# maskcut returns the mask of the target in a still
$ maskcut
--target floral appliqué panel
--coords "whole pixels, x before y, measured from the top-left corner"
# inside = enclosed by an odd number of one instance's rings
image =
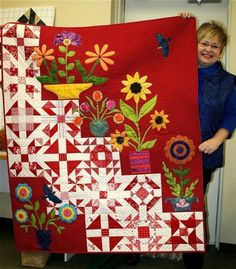
[[[205,252],[203,213],[204,212],[201,167],[201,156],[197,149],[200,142],[200,135],[197,98],[196,27],[194,18],[186,20],[179,17],[120,24],[86,27],[60,27],[34,26],[10,23],[5,25],[2,30],[2,70],[5,126],[6,130],[10,186],[13,212],[16,248],[22,251],[41,251],[81,253],[170,252]]]

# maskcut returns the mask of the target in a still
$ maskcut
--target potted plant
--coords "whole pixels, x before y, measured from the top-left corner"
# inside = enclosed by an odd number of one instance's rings
[[[74,32],[63,31],[55,36],[54,45],[58,46],[58,49],[60,56],[55,57],[53,48],[48,48],[47,44],[42,44],[41,48],[37,47],[34,48],[34,53],[31,60],[36,61],[37,66],[41,68],[42,75],[36,77],[39,82],[42,83],[44,88],[49,91],[55,93],[58,97],[58,99],[78,99],[81,92],[82,92],[92,87],[92,85],[101,85],[107,81],[107,77],[99,77],[94,75],[96,67],[100,65],[104,71],[108,71],[108,65],[113,65],[114,61],[110,57],[114,55],[116,51],[108,51],[109,44],[104,44],[101,48],[98,43],[94,45],[94,51],[86,51],[85,54],[89,57],[85,60],[85,64],[89,64],[94,63],[88,73],[77,56],[79,53],[75,49],[71,49],[71,47],[77,47],[82,46],[82,36]],[[75,75],[77,71],[79,75]]]
[[[198,179],[193,180],[189,177],[191,172],[189,168],[183,168],[184,164],[192,160],[192,159],[195,154],[195,147],[192,140],[185,136],[179,136],[173,137],[167,142],[165,148],[164,148],[166,156],[170,161],[178,165],[179,166],[172,169],[168,168],[165,162],[162,163],[162,166],[166,180],[167,185],[170,187],[171,193],[173,197],[168,197],[164,200],[167,202],[171,202],[175,211],[186,211],[190,210],[193,202],[197,202],[200,200],[194,194],[194,190],[197,185],[199,181]]]
[[[141,77],[137,71],[133,76],[127,74],[127,80],[123,80],[122,83],[125,87],[121,89],[121,92],[126,94],[125,101],[120,98],[120,108],[121,112],[124,116],[124,131],[116,130],[114,134],[111,134],[111,142],[114,148],[122,152],[124,147],[130,147],[134,150],[129,151],[129,155],[132,173],[146,173],[151,172],[149,157],[149,150],[155,146],[157,138],[151,139],[147,139],[150,131],[155,129],[159,132],[163,127],[165,130],[167,124],[169,123],[168,115],[165,114],[164,110],[152,112],[157,102],[157,95],[153,96],[150,100],[147,101],[147,95],[152,94],[149,89],[152,85],[152,83],[147,82],[147,76]],[[135,102],[130,106],[127,101],[131,99]],[[141,129],[141,122],[146,122],[146,126]],[[141,100],[143,100],[144,104],[141,104]],[[149,115],[149,119],[145,116]],[[156,137],[155,132],[153,137]]]
[[[18,208],[15,212],[15,217],[16,221],[20,223],[20,226],[27,234],[30,228],[35,229],[37,241],[42,250],[47,250],[52,240],[51,235],[51,228],[55,228],[57,233],[60,234],[66,228],[56,223],[60,220],[64,222],[70,223],[76,220],[77,216],[77,212],[76,208],[72,205],[66,204],[60,206],[57,217],[55,207],[48,213],[42,212],[39,200],[32,201],[32,189],[28,184],[24,183],[20,183],[15,187],[15,192],[16,198],[20,201],[24,203],[22,208]]]

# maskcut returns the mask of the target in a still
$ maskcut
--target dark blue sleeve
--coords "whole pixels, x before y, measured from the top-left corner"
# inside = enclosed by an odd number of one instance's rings
[[[227,100],[226,105],[225,103],[224,117],[222,122],[221,123],[220,128],[224,128],[228,130],[231,134],[233,133],[236,127],[236,88]]]

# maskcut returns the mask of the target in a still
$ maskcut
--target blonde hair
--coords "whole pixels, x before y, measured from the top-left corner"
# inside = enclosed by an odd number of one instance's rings
[[[213,20],[211,21],[201,24],[197,31],[197,41],[198,43],[203,39],[206,37],[212,38],[217,36],[220,43],[221,52],[227,44],[228,38],[226,30],[224,26],[220,23]]]

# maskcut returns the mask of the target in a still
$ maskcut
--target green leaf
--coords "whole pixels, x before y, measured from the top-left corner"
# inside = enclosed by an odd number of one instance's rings
[[[151,140],[146,142],[142,144],[141,148],[144,149],[149,149],[153,148],[153,147],[155,144],[157,139],[153,140]]]
[[[187,169],[183,170],[183,176],[187,175],[190,171],[190,169]]]
[[[125,129],[127,136],[131,138],[134,142],[138,143],[138,138],[136,133],[134,129],[130,126],[126,124],[125,125]]]
[[[67,79],[67,83],[73,83],[75,79],[75,76],[69,76]]]
[[[31,220],[34,225],[36,224],[36,218],[34,214],[32,212],[31,216]]]
[[[39,211],[38,210],[40,206],[40,204],[38,200],[36,202],[35,200],[34,209],[35,211]]]
[[[59,46],[59,51],[65,53],[66,53],[66,47],[64,46]]]
[[[106,102],[108,98],[105,98],[103,101],[99,112],[101,112],[99,113],[103,112],[104,108],[105,108]]]
[[[40,216],[40,223],[43,224],[45,223],[46,219],[46,214],[43,212]]]
[[[58,71],[56,60],[54,60],[53,62],[52,60],[51,67],[51,73],[52,75],[56,75],[57,73],[57,69]]]
[[[176,175],[181,176],[183,175],[183,171],[175,168],[173,168],[173,171]]]
[[[74,63],[70,63],[66,66],[66,70],[73,70],[75,66],[75,64]]]
[[[184,180],[183,179],[182,184],[183,186],[189,183],[190,182],[190,178],[188,178]]]
[[[34,210],[34,207],[30,205],[26,204],[24,206],[25,209],[30,210]]]
[[[90,82],[94,84],[95,85],[100,85],[106,82],[108,79],[103,77],[89,76],[86,78],[85,77],[85,82]]]
[[[139,120],[144,116],[150,112],[154,107],[156,103],[157,99],[157,95],[155,96],[143,105],[140,110],[138,120]]]
[[[28,229],[29,230],[27,225],[20,225],[21,228],[24,229],[25,233],[28,233]]]
[[[133,108],[120,99],[120,107],[122,112],[124,116],[130,120],[135,124],[137,124],[138,120],[138,119],[135,113]]]
[[[68,51],[67,56],[69,57],[73,57],[75,55],[75,51]]]
[[[83,82],[84,82],[85,77],[86,79],[87,74],[80,61],[79,60],[75,60],[76,67],[82,76]]]
[[[95,110],[96,110],[96,107],[94,105],[92,100],[87,96],[86,97],[86,98],[88,101],[91,107]]]
[[[57,233],[60,234],[61,234],[61,229],[60,231],[59,227],[57,227]]]
[[[51,219],[55,217],[56,213],[56,210],[53,208],[50,212],[50,217]]]
[[[66,62],[65,58],[61,57],[58,57],[58,62],[61,64],[65,65],[66,63]]]
[[[50,84],[51,78],[48,76],[40,76],[35,78],[41,83],[46,84]]]
[[[66,77],[66,72],[63,70],[59,70],[58,73],[60,77]]]

